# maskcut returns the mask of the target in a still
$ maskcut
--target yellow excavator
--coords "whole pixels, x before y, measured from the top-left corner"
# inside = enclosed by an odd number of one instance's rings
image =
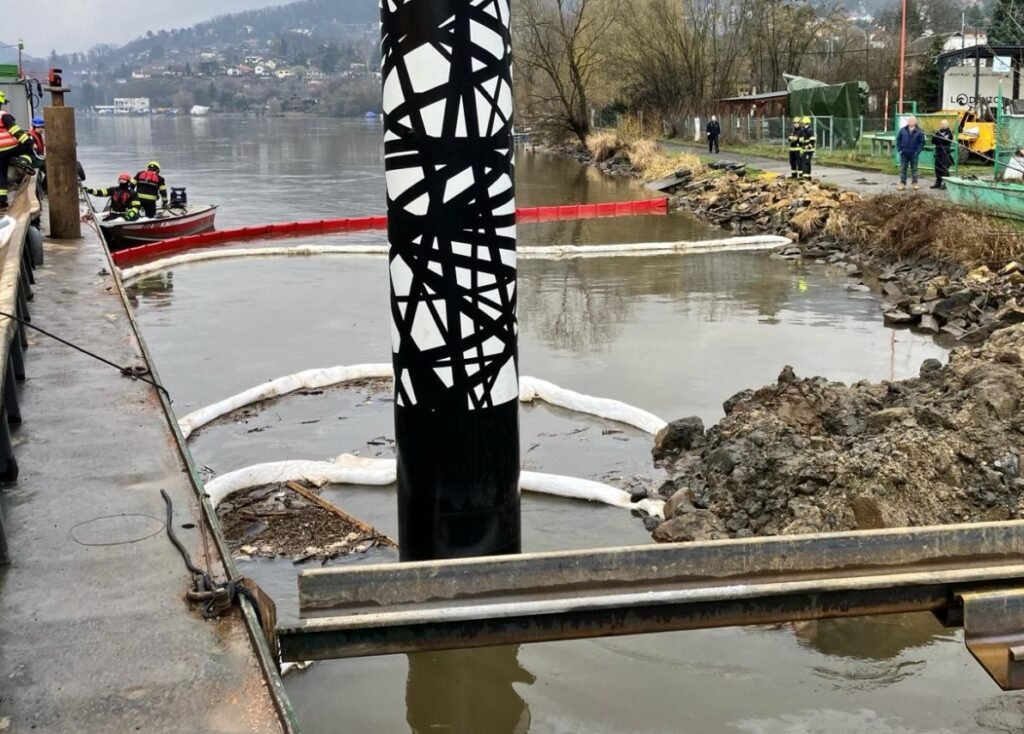
[[[964,163],[973,155],[984,160],[990,160],[995,150],[996,144],[996,125],[993,118],[984,116],[979,117],[975,110],[944,110],[928,116],[932,120],[943,118],[949,119],[952,128],[952,122],[955,118],[957,122],[955,128],[958,133],[958,144],[956,148],[960,163]],[[935,130],[925,130],[930,135]]]

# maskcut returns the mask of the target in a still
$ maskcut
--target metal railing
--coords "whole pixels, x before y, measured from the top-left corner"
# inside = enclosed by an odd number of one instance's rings
[[[842,617],[922,611],[933,611],[947,626],[963,626],[968,649],[1004,689],[1024,686],[1024,521],[923,528],[910,528],[604,549],[360,567],[339,567],[302,571],[298,579],[301,622],[276,629],[283,659],[291,661],[398,653]]]

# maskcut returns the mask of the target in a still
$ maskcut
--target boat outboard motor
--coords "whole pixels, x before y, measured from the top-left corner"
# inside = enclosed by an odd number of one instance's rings
[[[186,189],[185,187],[171,187],[169,208],[186,208],[188,203]]]

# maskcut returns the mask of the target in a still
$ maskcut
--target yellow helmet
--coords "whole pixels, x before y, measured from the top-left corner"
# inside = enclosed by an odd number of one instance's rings
[[[154,160],[147,163],[147,168],[158,171],[162,170],[159,162]]]
[[[811,118],[807,116],[805,116],[801,119],[802,124],[810,124],[811,122]]]
[[[1,91],[0,92],[0,105],[6,104],[8,101],[8,99],[5,92]]]
[[[801,122],[801,118],[797,116],[792,118],[792,122],[795,124],[800,124]]]

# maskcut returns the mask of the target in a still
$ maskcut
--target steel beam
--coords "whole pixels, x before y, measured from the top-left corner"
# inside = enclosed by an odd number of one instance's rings
[[[1009,522],[606,549],[303,571],[298,578],[302,622],[277,629],[283,659],[291,661],[484,646],[876,614],[957,609],[978,592],[1006,593],[1024,586],[1024,523]],[[1001,634],[1024,632],[1024,617],[990,615],[978,634],[990,643]]]

